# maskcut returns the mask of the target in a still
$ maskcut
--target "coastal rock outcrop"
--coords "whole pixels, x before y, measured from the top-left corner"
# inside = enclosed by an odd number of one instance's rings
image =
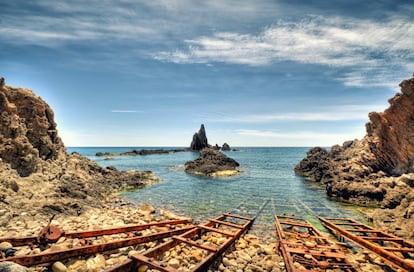
[[[194,151],[198,151],[204,148],[209,147],[207,138],[205,130],[204,124],[202,124],[198,132],[193,135],[193,137],[192,141],[190,145],[190,149]]]
[[[400,230],[401,223],[414,228],[414,187],[412,181],[414,178],[414,78],[400,82],[401,91],[389,100],[390,107],[381,113],[373,112],[369,113],[370,122],[365,125],[367,133],[363,139],[359,140],[348,141],[340,145],[332,146],[330,150],[318,147],[311,149],[303,160],[296,166],[295,171],[309,180],[326,183],[327,194],[342,201],[365,205],[374,205],[394,209],[393,219],[385,221],[395,222],[395,226]],[[386,210],[382,210],[382,215],[386,214]],[[399,210],[398,216],[394,213]]]
[[[228,157],[219,151],[213,148],[205,148],[200,151],[200,156],[196,160],[185,162],[185,171],[192,174],[201,175],[211,177],[225,176],[229,176],[238,174],[237,168],[239,165],[239,163],[233,159]]]
[[[230,144],[224,143],[222,147],[221,148],[222,151],[230,151],[231,149],[229,145]]]
[[[66,148],[58,135],[57,126],[54,120],[54,114],[49,105],[28,89],[11,87],[4,84],[5,79],[1,78],[0,103],[0,210],[5,211],[0,214],[0,225],[23,212],[27,212],[33,214],[50,216],[50,213],[79,214],[89,207],[99,207],[112,194],[124,188],[138,188],[159,180],[150,172],[128,171],[119,171],[113,167],[102,168],[94,162],[76,153],[70,155],[66,153]]]

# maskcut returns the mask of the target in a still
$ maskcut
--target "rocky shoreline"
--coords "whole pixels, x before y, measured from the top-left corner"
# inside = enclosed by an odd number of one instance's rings
[[[164,209],[159,211],[147,203],[138,207],[120,198],[116,193],[128,189],[138,189],[160,181],[153,173],[146,171],[119,171],[113,167],[104,168],[77,153],[67,154],[66,149],[58,134],[52,110],[43,100],[27,89],[10,87],[4,84],[4,79],[0,77],[0,227],[0,237],[37,235],[53,215],[55,216],[52,223],[65,231],[75,231],[124,226],[128,224],[142,224],[180,217]],[[285,271],[284,264],[277,252],[277,245],[275,240],[263,243],[258,236],[247,234],[236,242],[234,249],[228,252],[215,264],[211,267],[210,271]],[[0,271],[51,271],[55,272],[74,271],[102,271],[127,259],[129,254],[140,252],[156,245],[152,242],[135,247],[130,247],[104,253],[48,264],[44,266],[35,266],[28,269],[18,266],[11,268],[4,262],[0,263]],[[80,240],[61,238],[57,244],[45,249],[53,252],[75,246]],[[14,254],[21,255],[39,253],[40,248],[20,247]],[[206,148],[200,151],[201,156],[214,153],[214,157],[224,155],[213,148]],[[167,261],[171,265],[176,265],[179,257],[172,254]],[[1,255],[10,248],[11,244],[1,243],[0,248]],[[224,160],[231,163],[234,168],[239,164],[225,156]],[[107,241],[118,238],[115,235],[101,238]],[[211,243],[217,243],[220,237],[212,237]],[[194,254],[194,252],[182,249],[183,254]],[[207,175],[212,168],[204,164]],[[370,271],[370,267],[365,266],[365,271]],[[227,171],[233,169],[219,169],[219,171]],[[146,271],[145,267],[141,267],[139,271]],[[379,271],[376,266],[371,271]],[[219,160],[218,166],[224,166]],[[190,256],[197,259],[198,255]]]
[[[390,107],[381,113],[373,112],[369,114],[370,121],[366,125],[367,134],[363,139],[348,141],[340,145],[332,146],[330,150],[318,147],[311,149],[303,160],[296,166],[295,171],[309,180],[325,184],[327,195],[333,199],[364,206],[378,207],[382,208],[367,212],[367,216],[373,221],[375,226],[399,236],[414,240],[414,170],[413,166],[414,146],[414,121],[413,117],[414,107],[414,77],[400,83],[401,91],[389,100]]]

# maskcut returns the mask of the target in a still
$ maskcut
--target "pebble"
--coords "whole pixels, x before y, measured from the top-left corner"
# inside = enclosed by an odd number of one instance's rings
[[[0,251],[4,251],[8,249],[13,247],[11,243],[7,242],[1,242],[0,245]]]
[[[52,271],[55,272],[65,272],[67,271],[67,267],[61,262],[58,261],[58,262],[53,263],[52,267]]]
[[[180,263],[178,259],[174,258],[173,258],[168,261],[168,265],[176,269],[178,269],[180,267]]]

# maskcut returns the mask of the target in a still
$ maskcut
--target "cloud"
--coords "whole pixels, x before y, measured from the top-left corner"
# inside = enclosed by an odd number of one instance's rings
[[[387,85],[391,82],[395,82],[395,73],[405,69],[405,64],[414,62],[414,48],[412,44],[414,37],[414,23],[396,18],[392,18],[385,22],[376,22],[368,20],[332,17],[312,16],[297,22],[290,22],[282,21],[265,29],[256,35],[227,32],[218,32],[211,36],[203,36],[185,40],[188,48],[159,52],[153,55],[156,60],[183,64],[192,63],[209,63],[214,62],[261,66],[283,61],[292,61],[307,64],[322,65],[340,69],[347,69],[351,68],[351,72],[346,73],[339,79],[349,86],[368,86]],[[378,75],[374,79],[368,80],[372,75]]]
[[[353,133],[325,133],[310,131],[299,131],[279,132],[267,130],[259,130],[243,129],[239,129],[234,132],[242,137],[249,137],[249,142],[257,143],[258,145],[286,146],[329,146],[342,143],[342,142],[362,137],[365,133],[362,131],[356,131]]]
[[[344,105],[342,106],[337,106],[334,108],[325,107],[324,111],[304,112],[275,113],[243,115],[233,116],[222,116],[215,118],[207,118],[207,121],[212,122],[218,122],[247,123],[269,123],[279,121],[312,121],[319,122],[339,121],[362,120],[368,120],[368,113],[372,111],[381,111],[386,107],[383,105]]]
[[[307,131],[285,132],[279,132],[264,130],[254,130],[244,129],[240,129],[235,132],[240,135],[245,135],[258,137],[275,138],[292,138],[296,139],[327,138],[342,138],[343,134],[331,133],[320,133]]]
[[[111,110],[112,113],[137,113],[140,111],[134,110]]]

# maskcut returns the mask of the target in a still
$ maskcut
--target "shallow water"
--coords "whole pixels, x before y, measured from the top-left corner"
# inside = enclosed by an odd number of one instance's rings
[[[306,155],[308,148],[286,147],[256,148],[242,147],[235,151],[223,152],[240,163],[242,174],[233,177],[209,179],[188,174],[184,172],[184,162],[197,158],[199,153],[187,152],[156,155],[116,157],[112,160],[105,160],[105,157],[95,157],[96,152],[123,152],[148,148],[86,148],[82,148],[68,148],[69,152],[76,151],[88,157],[103,166],[113,165],[120,170],[151,170],[164,181],[141,190],[125,192],[122,196],[136,203],[150,203],[158,209],[168,209],[182,215],[189,216],[200,222],[225,212],[238,211],[239,213],[256,210],[266,201],[268,202],[256,221],[253,230],[259,232],[262,237],[264,232],[271,236],[273,235],[273,214],[281,213],[295,214],[306,218],[314,223],[318,222],[314,215],[330,217],[339,216],[351,217],[360,220],[364,220],[354,206],[346,205],[330,200],[326,197],[324,187],[306,181],[301,177],[294,174],[294,166]]]

